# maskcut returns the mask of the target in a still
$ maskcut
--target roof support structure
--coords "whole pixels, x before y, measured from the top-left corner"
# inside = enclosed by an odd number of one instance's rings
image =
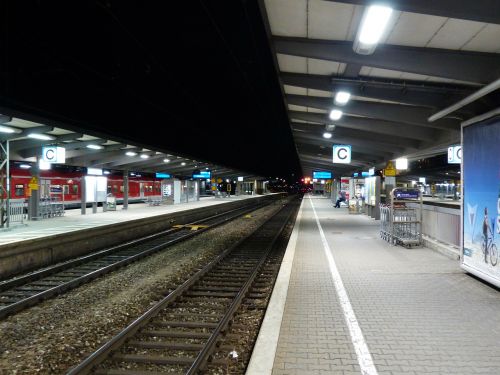
[[[486,84],[498,78],[500,74],[500,54],[439,49],[435,48],[397,46],[384,44],[378,46],[374,53],[370,55],[362,55],[354,52],[350,41],[335,41],[311,39],[292,37],[273,37],[276,52],[290,55],[314,58],[324,60],[347,63],[353,63],[373,67],[413,73]]]
[[[422,106],[436,109],[449,105],[469,95],[473,91],[467,88],[460,88],[447,86],[439,87],[427,84],[418,85],[409,83],[404,81],[390,81],[379,79],[366,79],[338,78],[322,75],[316,75],[297,73],[287,73],[285,72],[280,74],[283,84],[300,87],[326,91],[330,91],[344,90],[349,91],[351,95],[373,99],[390,101],[398,103],[418,106]]]

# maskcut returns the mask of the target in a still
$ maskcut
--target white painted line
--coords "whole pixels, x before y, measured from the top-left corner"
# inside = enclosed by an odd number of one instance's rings
[[[248,366],[245,375],[270,375],[272,372],[279,336],[287,295],[297,240],[304,202],[303,200],[287,247],[273,291],[256,343]]]
[[[325,254],[327,258],[331,274],[344,315],[345,320],[348,327],[353,345],[355,349],[362,375],[376,375],[378,374],[371,355],[354,312],[337,267],[330,248],[325,236],[321,225],[312,201],[309,197],[321,238]]]

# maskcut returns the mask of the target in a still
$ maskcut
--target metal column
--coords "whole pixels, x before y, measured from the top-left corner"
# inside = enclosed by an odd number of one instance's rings
[[[123,172],[123,204],[122,208],[123,210],[127,210],[128,208],[128,199],[129,187],[129,183],[128,170],[127,170]]]

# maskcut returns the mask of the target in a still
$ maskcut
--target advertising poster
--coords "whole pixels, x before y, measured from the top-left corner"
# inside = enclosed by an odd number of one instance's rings
[[[368,177],[370,178],[365,178],[365,186],[366,200],[366,204],[373,206],[377,205],[376,204],[376,177]]]
[[[462,223],[463,227],[462,262],[462,268],[500,287],[500,263],[498,251],[500,244],[500,158],[499,154],[500,138],[500,119],[497,118],[480,123],[467,126],[463,128],[463,151],[462,155],[463,167],[462,177],[464,190]]]
[[[346,200],[348,201],[350,197],[349,187],[350,177],[341,177],[341,180],[340,191],[345,193]]]

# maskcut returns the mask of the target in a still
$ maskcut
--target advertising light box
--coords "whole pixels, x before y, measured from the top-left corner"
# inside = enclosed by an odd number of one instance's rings
[[[156,172],[156,178],[164,178],[166,179],[171,178],[171,175],[167,173]]]
[[[313,171],[313,179],[330,179],[332,178],[332,174],[331,172],[323,171]]]
[[[463,167],[462,176],[464,189],[463,193],[462,220],[463,236],[461,266],[469,272],[500,287],[499,242],[500,206],[500,159],[498,155],[498,146],[500,142],[500,119],[496,118],[467,126],[462,128],[463,140],[463,152],[462,157]]]
[[[209,179],[211,178],[211,171],[208,171],[206,170],[192,175],[192,178]]]

